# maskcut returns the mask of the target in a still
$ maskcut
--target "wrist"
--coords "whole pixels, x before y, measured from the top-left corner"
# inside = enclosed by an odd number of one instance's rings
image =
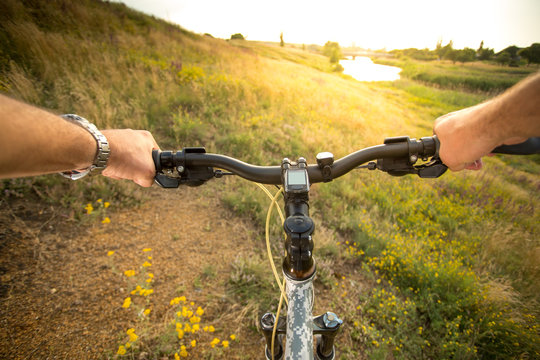
[[[96,126],[80,116],[72,114],[61,115],[62,118],[78,126],[83,129],[92,136],[95,142],[95,152],[90,166],[79,168],[73,170],[60,173],[62,175],[73,180],[79,179],[85,176],[92,171],[102,171],[106,168],[110,155],[110,150],[109,143],[106,137],[98,130]]]

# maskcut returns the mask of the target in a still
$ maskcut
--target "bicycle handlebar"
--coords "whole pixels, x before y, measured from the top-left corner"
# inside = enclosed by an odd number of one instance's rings
[[[332,154],[329,159],[308,166],[307,169],[310,183],[328,182],[345,174],[365,163],[374,160],[378,160],[365,166],[371,170],[377,169],[387,172],[391,175],[398,176],[409,174],[416,174],[424,178],[435,178],[441,176],[448,168],[439,160],[438,153],[440,144],[436,135],[418,140],[402,137],[386,138],[383,145],[378,145],[359,150],[335,161]],[[220,177],[224,175],[222,171],[212,169],[217,168],[226,170],[247,180],[267,184],[282,184],[282,171],[280,166],[263,166],[253,165],[225,155],[206,153],[205,148],[185,148],[178,152],[153,150],[153,157],[156,168],[156,181],[160,186],[168,188],[177,187],[182,184],[190,186],[197,186],[214,177]],[[523,143],[514,145],[497,147],[492,152],[502,154],[516,154],[523,155],[540,153],[540,138],[531,138]],[[415,165],[419,158],[429,162],[419,165]]]
[[[503,145],[496,148],[491,153],[504,154],[519,155],[523,155],[540,154],[540,137],[532,137],[521,143],[513,145]]]
[[[370,165],[370,169],[379,169],[399,176],[414,172],[422,177],[438,177],[446,170],[437,156],[439,145],[437,136],[422,138],[418,140],[405,137],[387,138],[383,144],[363,149],[350,154],[334,162],[333,158],[328,162],[307,166],[310,183],[327,182],[343,175],[363,164],[372,160],[377,160],[377,164]],[[224,173],[213,171],[214,167],[226,170],[251,181],[267,184],[282,184],[281,166],[259,166],[246,163],[234,158],[223,155],[206,153],[205,148],[185,148],[178,152],[153,150],[153,157],[157,173],[155,182],[164,187],[177,187],[181,184],[197,186],[214,177],[221,177]],[[419,158],[426,160],[432,157],[432,162],[427,165],[413,166]],[[173,174],[176,170],[177,176]]]

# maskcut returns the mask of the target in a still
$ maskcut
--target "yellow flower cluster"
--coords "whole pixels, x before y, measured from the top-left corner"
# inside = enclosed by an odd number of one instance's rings
[[[110,202],[104,202],[103,199],[98,199],[96,202],[97,211],[96,209],[92,203],[87,203],[85,207],[83,208],[86,210],[86,214],[89,215],[93,214],[95,210],[96,212],[98,217],[102,217],[101,223],[103,224],[107,224],[111,222],[111,219],[107,216],[105,216],[106,212],[106,209],[110,206]]]
[[[141,287],[140,285],[137,285],[135,289],[130,292],[133,295],[148,296],[154,293],[154,290]]]
[[[129,328],[126,332],[129,338],[127,342],[124,344],[119,346],[117,353],[119,355],[125,355],[127,351],[133,344],[138,339],[138,335],[135,334],[135,329],[131,328]]]
[[[125,297],[122,307],[125,308],[129,308],[131,305],[131,297],[127,297],[126,299]]]
[[[127,277],[131,277],[137,274],[136,273],[134,270],[126,270],[125,272],[124,270],[124,275]]]
[[[170,299],[170,305],[179,307],[175,313],[175,319],[172,320],[177,337],[180,341],[180,350],[175,354],[175,358],[186,357],[189,355],[188,350],[188,346],[195,348],[198,342],[197,339],[193,338],[195,336],[204,338],[204,333],[214,333],[216,330],[213,325],[207,325],[201,326],[202,317],[206,311],[200,306],[196,306],[194,302],[188,302],[185,296],[181,296]],[[212,348],[221,343],[222,348],[227,348],[230,344],[228,340],[224,340],[222,341],[216,338],[209,344]],[[229,336],[232,341],[236,340],[236,336],[234,334]]]

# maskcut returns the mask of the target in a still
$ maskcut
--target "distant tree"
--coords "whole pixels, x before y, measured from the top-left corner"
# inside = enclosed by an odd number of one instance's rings
[[[514,58],[518,56],[518,52],[520,49],[520,48],[514,45],[512,46],[510,46],[502,50],[501,52],[505,52],[509,53],[512,58]]]
[[[343,57],[342,52],[340,46],[337,42],[333,42],[329,41],[324,45],[323,50],[323,54],[328,57],[329,57],[331,63],[338,63],[341,58]]]
[[[245,38],[241,33],[238,33],[231,35],[231,40],[245,40]]]
[[[485,48],[483,47],[484,43],[482,40],[479,48],[478,48],[476,52],[476,56],[478,60],[490,60],[494,55],[494,51],[493,49]]]
[[[496,55],[495,60],[500,63],[514,67],[520,66],[519,65],[520,55],[519,57],[518,53],[520,50],[520,48],[514,45],[508,47],[504,49]]]
[[[280,37],[280,46],[283,47],[284,47],[285,43],[284,42],[283,36],[283,32],[281,32]]]
[[[468,48],[467,47],[461,50],[456,50],[457,54],[456,55],[456,60],[462,63],[475,61],[476,59],[476,52],[474,49]]]
[[[389,52],[398,58],[405,57],[409,57],[417,60],[426,61],[436,60],[439,57],[436,55],[436,51],[431,51],[426,48],[424,49],[409,48],[401,50],[393,50]]]
[[[449,48],[444,53],[443,59],[447,60],[451,60],[454,64],[456,62],[460,51],[455,49]]]
[[[498,63],[502,65],[509,65],[512,59],[510,53],[506,52],[500,52],[495,56],[494,60]]]
[[[532,63],[536,64],[540,64],[540,43],[533,43],[532,45],[519,51],[518,50],[518,55],[526,59],[527,59],[527,64],[529,65]]]
[[[448,56],[453,57],[449,53],[453,51],[453,42],[451,39],[448,44],[443,47],[442,45],[442,41],[437,42],[437,47],[435,51],[439,59],[446,59],[450,57]]]

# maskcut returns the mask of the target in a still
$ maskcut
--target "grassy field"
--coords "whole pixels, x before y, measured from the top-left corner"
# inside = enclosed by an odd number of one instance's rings
[[[331,151],[338,158],[362,147],[382,143],[385,137],[403,135],[418,137],[430,135],[433,120],[442,114],[481,102],[522,79],[535,69],[511,69],[482,64],[460,65],[393,60],[391,64],[403,67],[403,80],[391,83],[361,83],[334,73],[325,57],[297,49],[237,40],[228,41],[192,34],[178,27],[127,9],[124,5],[87,1],[62,3],[38,1],[32,9],[10,0],[0,4],[0,88],[3,93],[58,113],[78,113],[95,122],[98,127],[127,127],[150,130],[164,150],[196,145],[258,164],[277,165],[281,158],[303,156],[313,163],[316,152]],[[385,174],[357,171],[333,182],[312,187],[312,213],[320,229],[315,244],[319,252],[318,312],[330,308],[344,318],[347,324],[338,341],[340,359],[491,359],[534,358],[540,356],[538,268],[540,223],[538,210],[540,162],[538,157],[497,157],[488,159],[485,171],[450,173],[437,180],[391,178]],[[83,205],[98,198],[108,198],[127,207],[145,199],[139,190],[127,184],[97,178],[81,183],[68,183],[50,176],[2,181],[2,202],[19,197],[36,197],[37,201],[61,208],[74,223],[81,219]],[[264,310],[262,306],[276,307],[277,301],[270,270],[262,263],[263,245],[254,257],[238,258],[228,283],[231,295],[247,309]],[[239,179],[224,181],[221,201],[239,216],[252,219],[263,227],[268,201],[257,188]],[[158,337],[177,345],[177,349],[155,355],[173,358],[183,341],[159,333],[160,324],[155,324],[155,331],[147,339],[141,336],[125,356],[142,351]],[[213,282],[212,268],[208,266],[201,281]]]

